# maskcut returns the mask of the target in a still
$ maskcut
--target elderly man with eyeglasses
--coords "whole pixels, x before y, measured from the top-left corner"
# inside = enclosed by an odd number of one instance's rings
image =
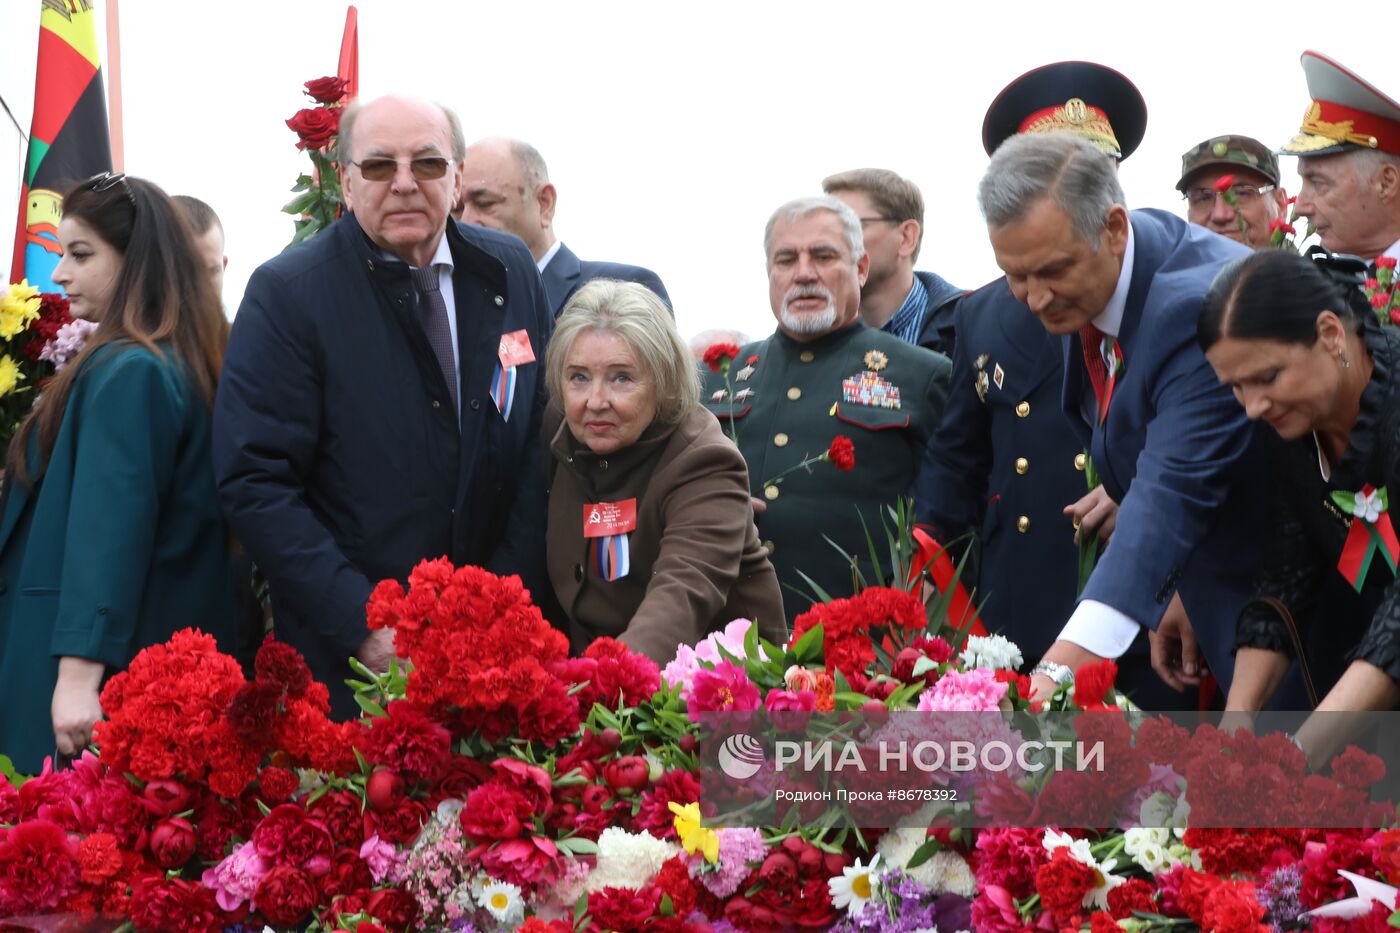
[[[545,393],[539,371],[553,319],[532,257],[520,239],[496,231],[460,225],[448,216],[461,191],[464,141],[457,116],[439,105],[413,98],[386,97],[348,108],[339,124],[342,174],[349,212],[318,236],[264,263],[251,278],[234,324],[216,402],[214,460],[225,512],[237,536],[270,582],[276,636],[303,651],[316,678],[328,684],[336,714],[354,715],[346,659],[353,654],[372,669],[386,669],[393,652],[389,634],[366,629],[365,602],[380,579],[404,579],[421,560],[441,557],[520,577],[535,590],[542,584],[544,505],[539,440]]]
[[[1270,245],[1273,221],[1286,217],[1287,193],[1281,185],[1278,163],[1274,153],[1262,143],[1248,136],[1228,135],[1205,140],[1183,155],[1181,177],[1176,186],[1186,200],[1188,221],[1256,249]]]

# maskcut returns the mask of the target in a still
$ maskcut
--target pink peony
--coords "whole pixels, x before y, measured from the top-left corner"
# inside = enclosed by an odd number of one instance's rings
[[[779,712],[814,712],[816,708],[816,694],[809,690],[794,691],[790,690],[780,690],[775,688],[769,690],[764,702],[765,709],[770,713]]]
[[[720,648],[733,657],[745,658],[744,643],[748,630],[753,625],[748,619],[737,619],[730,622],[723,631],[712,633],[694,647],[683,645],[678,647],[676,657],[662,670],[662,678],[672,687],[681,686],[683,699],[689,701],[695,675],[705,668],[704,661],[713,666],[724,660]]]
[[[240,845],[218,864],[204,871],[201,881],[204,886],[215,890],[218,907],[229,912],[237,911],[246,901],[251,899],[258,885],[271,867],[270,863],[259,855],[251,842]]]
[[[976,668],[965,673],[951,671],[943,676],[935,685],[922,693],[916,708],[921,711],[966,712],[998,712],[1000,701],[1007,695],[1007,685],[997,680],[994,671],[986,668]]]
[[[375,834],[366,839],[359,849],[359,856],[368,864],[372,877],[376,883],[382,882],[398,864],[399,860],[396,846]]]
[[[750,682],[743,666],[727,661],[719,664],[712,670],[701,670],[695,676],[688,704],[688,713],[694,720],[702,712],[743,712],[757,710],[761,704],[761,698],[757,688]]]

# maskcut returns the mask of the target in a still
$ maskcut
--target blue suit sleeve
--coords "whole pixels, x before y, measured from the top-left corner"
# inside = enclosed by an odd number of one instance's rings
[[[315,620],[319,633],[345,656],[355,653],[368,634],[364,610],[373,584],[350,562],[305,501],[305,484],[316,455],[323,401],[319,342],[307,314],[286,298],[288,287],[266,268],[253,274],[233,326],[215,406],[213,449],[215,471],[225,514],[238,537],[280,597],[293,605],[300,617]]]
[[[82,375],[80,398],[65,416],[77,434],[65,540],[72,545],[65,556],[55,628],[49,647],[54,657],[74,656],[101,661],[111,669],[125,666],[138,646],[134,644],[163,501],[174,472],[184,404],[160,361],[144,352],[118,351]]]
[[[1220,384],[1192,338],[1174,347],[1154,376],[1151,402],[1153,409],[1131,484],[1121,504],[1116,529],[1081,597],[1106,603],[1143,625],[1156,628],[1186,563],[1206,540],[1235,478],[1237,466],[1248,449],[1253,428],[1229,390]]]

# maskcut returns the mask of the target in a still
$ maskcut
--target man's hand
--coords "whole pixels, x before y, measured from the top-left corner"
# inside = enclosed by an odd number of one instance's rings
[[[1083,666],[1101,660],[1099,656],[1071,641],[1057,640],[1046,652],[1042,660],[1068,666],[1072,670],[1077,672]],[[1056,685],[1047,675],[1037,675],[1031,679],[1031,694],[1030,699],[1034,702],[1047,701],[1056,689]]]
[[[762,499],[755,497],[751,497],[752,510],[756,514],[760,514],[766,511],[767,507],[767,502]]]
[[[378,629],[372,631],[357,651],[356,656],[367,668],[376,673],[383,673],[388,670],[390,661],[394,656],[393,633],[392,629]]]
[[[61,756],[74,757],[91,741],[94,724],[103,717],[99,699],[99,690],[105,669],[101,662],[71,656],[60,658],[57,679],[51,703],[51,713],[56,749]]]
[[[1079,500],[1063,509],[1063,513],[1071,518],[1076,529],[1075,538],[1077,543],[1081,531],[1096,532],[1099,538],[1106,544],[1114,531],[1118,509],[1118,505],[1100,484]]]
[[[1157,628],[1149,631],[1152,666],[1164,682],[1178,692],[1184,692],[1187,687],[1199,685],[1202,662],[1192,627],[1177,593],[1173,598]]]

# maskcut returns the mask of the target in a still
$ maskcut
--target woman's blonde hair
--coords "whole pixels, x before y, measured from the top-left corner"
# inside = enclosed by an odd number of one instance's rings
[[[654,292],[639,284],[609,279],[596,279],[587,283],[571,296],[558,320],[547,350],[545,377],[551,399],[562,400],[565,361],[573,343],[580,334],[590,331],[617,334],[626,342],[655,385],[658,421],[670,424],[678,423],[699,404],[700,380],[697,366],[677,328],[668,308]]]

